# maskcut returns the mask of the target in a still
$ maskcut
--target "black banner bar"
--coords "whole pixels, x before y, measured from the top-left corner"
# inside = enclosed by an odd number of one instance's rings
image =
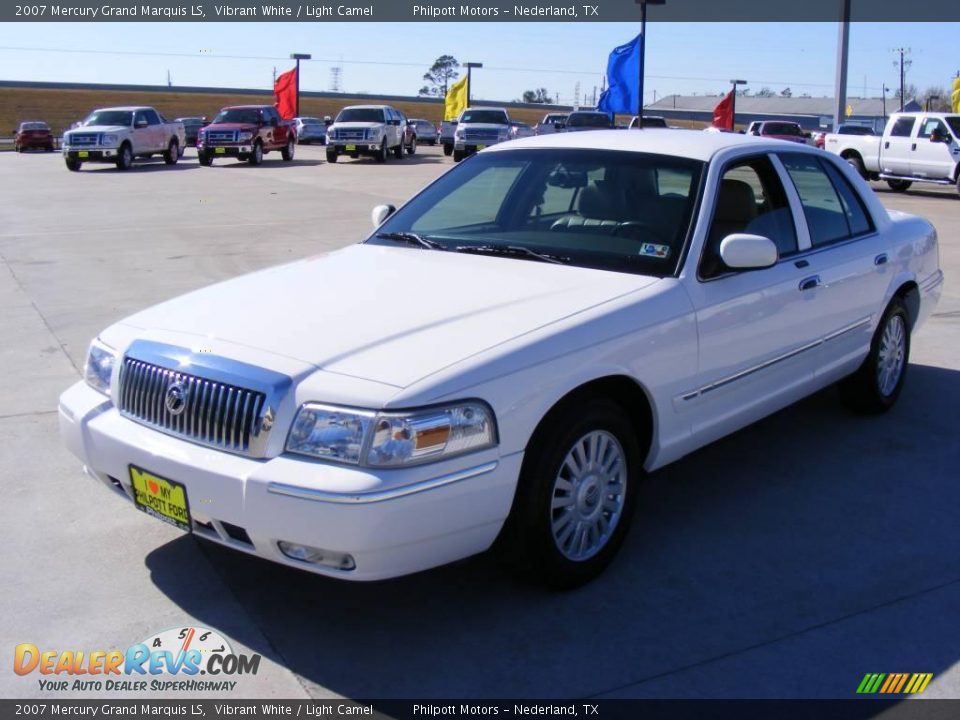
[[[268,0],[261,2],[250,0],[111,0],[105,3],[94,0],[39,0],[35,2],[14,3],[4,2],[0,8],[0,21],[59,22],[310,22],[315,23],[346,22],[639,22],[640,10],[638,0],[492,0],[459,2],[451,0]],[[650,4],[647,19],[652,22],[804,22],[839,21],[842,3],[837,0],[804,0],[800,2],[774,2],[770,0],[668,0],[665,4]],[[955,0],[926,0],[920,3],[908,3],[901,0],[853,0],[850,19],[855,22],[960,22],[960,3]]]

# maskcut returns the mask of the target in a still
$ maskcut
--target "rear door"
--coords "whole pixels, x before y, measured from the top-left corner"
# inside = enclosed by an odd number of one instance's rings
[[[882,173],[904,176],[909,176],[911,172],[911,161],[916,141],[913,137],[914,126],[916,122],[916,116],[901,116],[890,126],[890,133],[882,139],[880,157],[880,168]]]
[[[934,117],[922,117],[917,132],[911,163],[912,175],[936,179],[952,179],[952,174],[958,157],[953,151],[956,146],[952,141],[952,137],[946,125],[941,119]],[[931,137],[939,136],[938,141],[934,142]]]

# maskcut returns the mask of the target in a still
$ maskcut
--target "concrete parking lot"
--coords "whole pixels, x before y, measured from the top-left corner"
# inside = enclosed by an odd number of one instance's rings
[[[9,659],[14,644],[29,642],[48,649],[120,649],[163,629],[191,624],[215,628],[265,659],[258,676],[243,678],[230,697],[482,698],[649,697],[851,697],[866,672],[933,672],[925,697],[960,697],[960,440],[960,201],[953,190],[929,189],[896,194],[874,185],[886,206],[926,216],[938,227],[947,289],[936,314],[915,337],[907,385],[895,410],[879,418],[847,414],[830,389],[655,473],[642,488],[631,536],[609,572],[587,587],[567,594],[551,594],[512,577],[489,555],[399,580],[370,584],[343,583],[274,565],[193,539],[148,517],[89,480],[58,440],[56,405],[59,393],[78,378],[90,338],[116,319],[175,295],[256,269],[339,247],[366,237],[374,204],[401,202],[452,164],[437,148],[421,148],[415,157],[379,165],[368,159],[326,164],[321,147],[302,147],[291,165],[270,154],[260,168],[227,161],[201,169],[192,151],[173,169],[154,161],[124,173],[96,164],[70,174],[58,155],[0,155],[0,359],[0,522],[3,550],[0,561],[0,644]],[[38,688],[36,676],[18,677],[6,666],[0,673],[1,697],[52,697]]]

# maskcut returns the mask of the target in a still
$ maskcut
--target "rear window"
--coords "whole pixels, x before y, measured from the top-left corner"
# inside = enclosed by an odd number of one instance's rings
[[[21,124],[21,130],[48,130],[49,126],[43,122],[27,122]]]

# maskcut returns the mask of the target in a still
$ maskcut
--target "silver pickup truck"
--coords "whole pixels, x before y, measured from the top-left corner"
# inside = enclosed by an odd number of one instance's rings
[[[160,153],[168,165],[174,165],[182,155],[186,145],[184,125],[180,122],[169,122],[152,107],[140,106],[127,106],[94,110],[81,125],[64,133],[62,152],[67,169],[77,172],[85,162],[111,163],[121,170],[129,170],[135,158],[147,158]]]
[[[510,139],[510,118],[504,108],[486,107],[466,108],[459,117],[454,136],[453,160],[457,162],[474,153],[487,147]]]
[[[891,189],[898,192],[906,191],[914,182],[956,186],[960,193],[960,114],[930,113],[895,113],[889,120],[882,136],[865,136],[842,134],[827,134],[824,139],[824,149],[845,158],[866,180],[885,180]]]

